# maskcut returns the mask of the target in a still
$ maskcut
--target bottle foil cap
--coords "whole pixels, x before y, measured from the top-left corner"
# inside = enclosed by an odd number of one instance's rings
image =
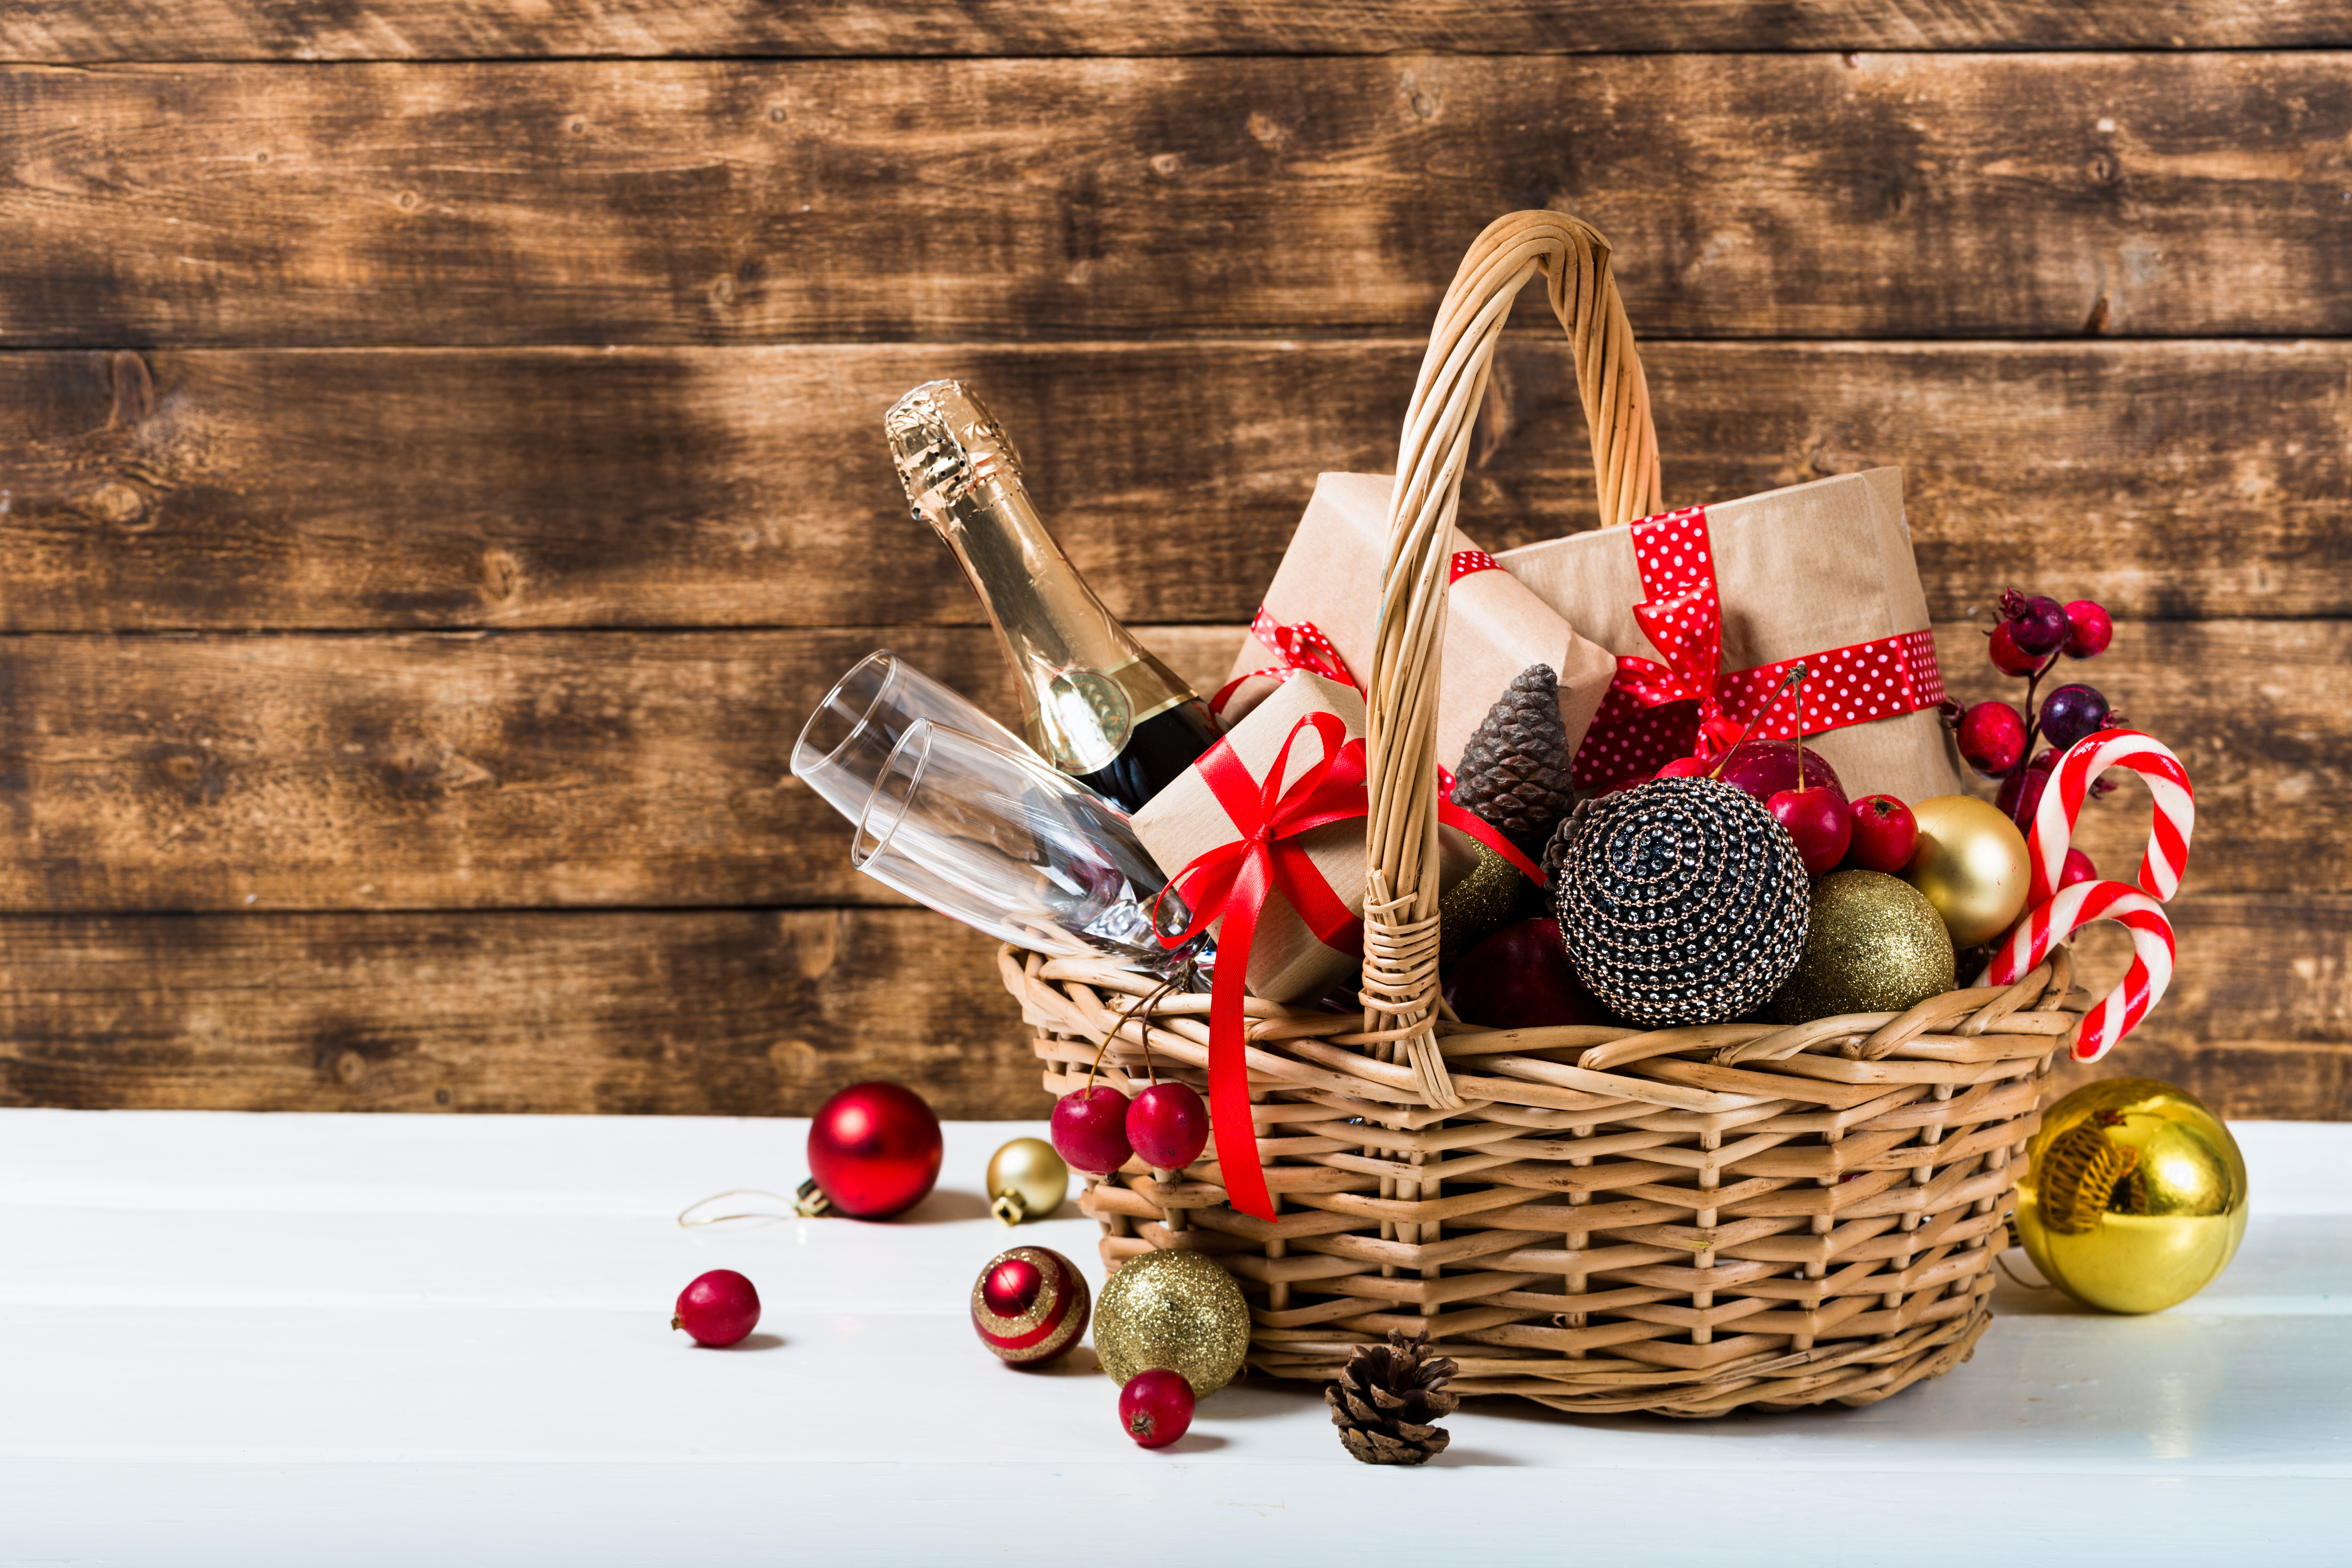
[[[1018,480],[1021,467],[1016,450],[983,402],[961,381],[944,379],[922,384],[903,395],[886,415],[885,432],[902,484],[918,520],[938,524],[933,512],[961,501],[982,481],[993,478]]]

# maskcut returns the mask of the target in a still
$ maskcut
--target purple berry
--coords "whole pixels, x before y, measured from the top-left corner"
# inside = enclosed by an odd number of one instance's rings
[[[2042,704],[2039,727],[2042,737],[2062,752],[2106,725],[2109,715],[2108,706],[2099,692],[2086,685],[2070,684],[2053,690]]]
[[[2024,596],[2013,589],[2005,592],[2000,604],[2009,629],[2010,639],[2020,653],[2038,660],[2056,652],[2068,641],[2073,628],[2064,606],[2055,600],[2042,595]]]

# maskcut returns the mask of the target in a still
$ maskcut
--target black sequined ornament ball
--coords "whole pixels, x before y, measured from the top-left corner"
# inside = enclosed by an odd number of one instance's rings
[[[1774,995],[1803,953],[1809,921],[1809,881],[1800,852],[1787,830],[1755,798],[1731,784],[1698,777],[1657,780],[1587,804],[1559,826],[1546,856],[1567,956],[1586,985],[1612,1011],[1633,1023],[1654,1027],[1730,1021],[1758,1010]]]

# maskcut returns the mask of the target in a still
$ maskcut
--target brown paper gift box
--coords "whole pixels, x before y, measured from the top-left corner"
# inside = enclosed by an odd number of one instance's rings
[[[1454,582],[1441,653],[1435,754],[1441,766],[1454,772],[1473,732],[1515,677],[1534,664],[1549,664],[1559,678],[1559,706],[1571,750],[1581,739],[1608,689],[1615,658],[1506,572],[1482,570]],[[1357,681],[1369,683],[1388,543],[1388,511],[1393,480],[1387,476],[1323,473],[1263,603],[1265,613],[1285,626],[1311,623],[1328,638]],[[1267,699],[1273,684],[1270,678],[1246,680],[1232,694],[1222,714],[1229,723]],[[1279,661],[1254,637],[1245,643],[1228,679],[1237,679]],[[1455,530],[1450,551],[1476,552],[1480,548]]]
[[[1723,617],[1723,669],[1727,673],[1928,628],[1930,623],[1903,513],[1900,469],[1886,468],[1832,478],[1706,507]],[[1507,552],[1497,559],[1554,610],[1613,652],[1656,659],[1660,655],[1634,619],[1633,606],[1647,599],[1626,527],[1612,527]],[[1806,737],[1838,773],[1850,797],[1885,792],[1909,803],[1963,790],[1956,750],[1938,712],[1932,708]]]
[[[1360,953],[1325,945],[1276,889],[1266,900],[1250,954],[1246,988],[1251,994],[1279,1002],[1311,1000],[1327,994],[1357,966]],[[1229,728],[1223,740],[1255,780],[1264,781],[1300,719],[1312,712],[1329,712],[1342,720],[1349,742],[1363,738],[1366,720],[1365,703],[1355,689],[1310,673],[1299,672],[1275,688],[1247,716]],[[1198,771],[1188,770],[1132,816],[1132,826],[1147,850],[1171,879],[1198,856],[1240,837],[1234,824]],[[1365,825],[1360,818],[1314,828],[1295,837],[1337,898],[1360,919],[1366,885]],[[1292,746],[1284,789],[1320,759],[1320,743],[1310,730]]]

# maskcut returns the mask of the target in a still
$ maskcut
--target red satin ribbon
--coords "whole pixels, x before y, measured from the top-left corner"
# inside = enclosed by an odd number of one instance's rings
[[[1306,669],[1365,692],[1328,637],[1310,620],[1288,626],[1278,621],[1262,605],[1250,626],[1253,637],[1279,658],[1279,663],[1245,673],[1223,684],[1208,703],[1213,713],[1222,714],[1232,695],[1244,681],[1260,677],[1282,679],[1292,669]],[[1449,584],[1478,572],[1502,569],[1495,557],[1482,550],[1455,552],[1449,562]]]
[[[1583,787],[1643,777],[1681,756],[1714,757],[1749,734],[1772,739],[1822,732],[1937,706],[1946,695],[1929,630],[1906,633],[1726,674],[1721,668],[1722,616],[1705,508],[1686,508],[1634,522],[1630,529],[1647,601],[1633,607],[1635,618],[1664,660],[1621,656],[1613,682],[1574,761],[1573,781]],[[1765,709],[1785,675],[1800,662],[1808,668],[1800,703]]]
[[[1315,828],[1369,815],[1365,742],[1345,740],[1345,724],[1336,714],[1307,713],[1296,723],[1261,784],[1223,739],[1192,764],[1240,835],[1192,858],[1167,884],[1187,900],[1192,918],[1185,930],[1160,937],[1164,947],[1176,948],[1223,920],[1213,981],[1209,1071],[1212,1118],[1223,1182],[1234,1208],[1272,1223],[1276,1215],[1257,1151],[1248,1089],[1244,1008],[1248,966],[1259,921],[1270,893],[1279,890],[1319,941],[1339,952],[1360,956],[1362,927],[1295,838]],[[1441,798],[1439,819],[1486,843],[1541,886],[1543,871],[1481,819]],[[1320,744],[1322,758],[1284,789],[1291,747],[1310,728]]]

